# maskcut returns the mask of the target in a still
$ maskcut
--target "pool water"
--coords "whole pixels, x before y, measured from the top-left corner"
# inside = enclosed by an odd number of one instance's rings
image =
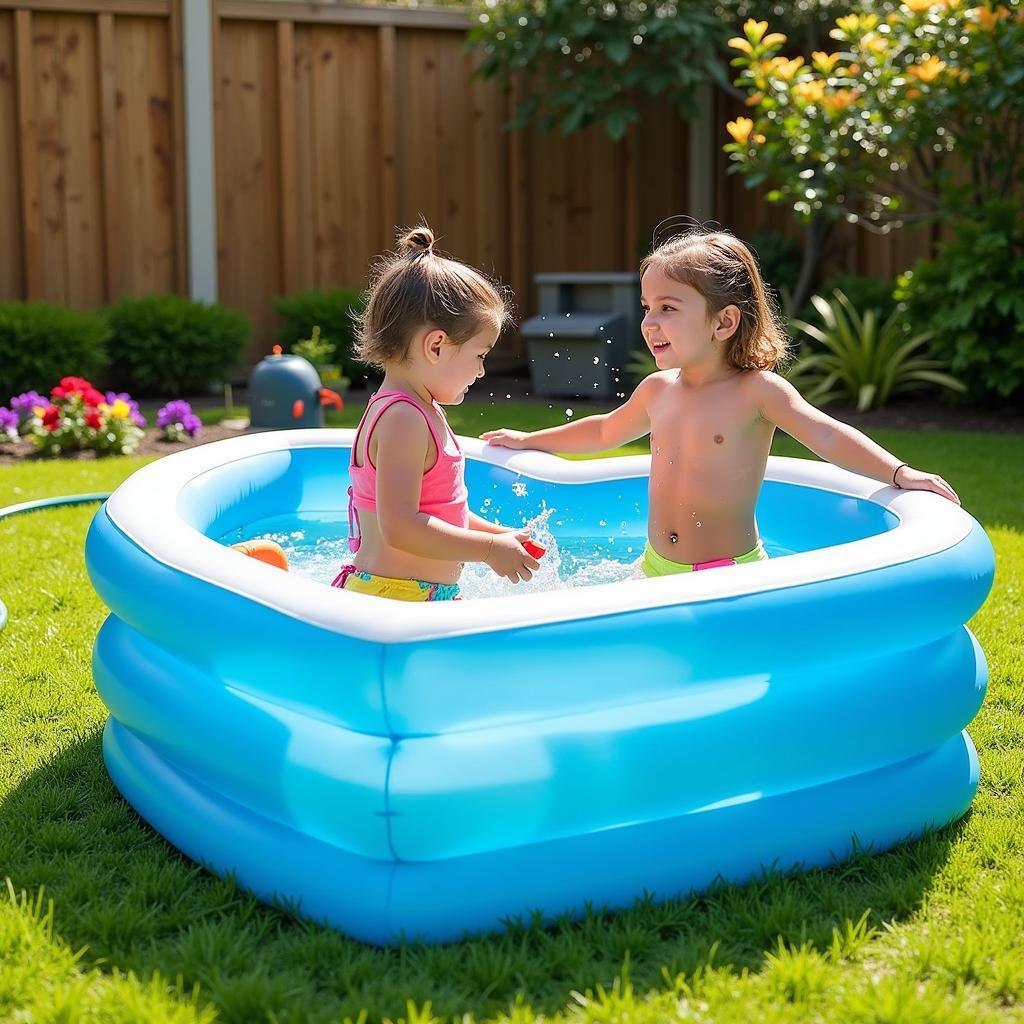
[[[556,536],[559,521],[557,508],[545,508],[541,513],[524,521],[534,540],[546,549],[540,568],[529,582],[515,584],[497,575],[484,563],[467,563],[460,582],[463,599],[482,598],[570,589],[618,582],[639,577],[637,563],[643,552],[646,536],[632,532],[627,523],[606,523],[599,535]],[[218,538],[221,543],[230,544],[258,538],[269,539],[279,543],[287,554],[291,571],[300,576],[329,585],[343,566],[354,558],[347,548],[348,522],[346,513],[293,513],[263,519]],[[766,540],[765,546],[770,556],[775,557],[793,552]],[[489,510],[486,498],[481,513],[486,516]]]

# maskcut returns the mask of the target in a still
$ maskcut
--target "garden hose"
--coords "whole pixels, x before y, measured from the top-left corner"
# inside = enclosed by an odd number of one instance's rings
[[[59,496],[34,500],[6,507],[0,509],[0,521],[15,515],[59,506],[85,504],[95,502],[104,502],[111,494],[107,492]],[[0,633],[4,629],[8,616],[7,609],[2,600],[0,600]]]

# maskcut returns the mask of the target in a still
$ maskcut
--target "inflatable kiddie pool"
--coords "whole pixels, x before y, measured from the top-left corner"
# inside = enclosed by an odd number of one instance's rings
[[[119,487],[94,518],[85,550],[91,579],[111,611],[96,640],[93,673],[110,716],[104,735],[104,756],[114,783],[145,820],[188,856],[269,900],[282,900],[365,941],[452,940],[540,909],[546,917],[594,906],[625,906],[646,892],[662,899],[704,888],[720,877],[740,883],[770,864],[780,869],[829,864],[860,845],[880,850],[963,815],[976,791],[979,763],[965,728],[981,704],[988,678],[983,653],[964,624],[983,603],[993,580],[993,548],[971,515],[934,494],[896,490],[817,462],[772,458],[756,512],[768,550],[792,552],[767,562],[673,577],[450,603],[408,604],[350,594],[241,556],[215,539],[283,520],[312,531],[344,510],[351,431],[299,430],[240,437],[187,450],[146,466]],[[463,438],[471,498],[529,518],[544,505],[559,510],[552,533],[560,546],[603,538],[608,522],[643,544],[649,457],[573,462],[534,452],[515,453]]]

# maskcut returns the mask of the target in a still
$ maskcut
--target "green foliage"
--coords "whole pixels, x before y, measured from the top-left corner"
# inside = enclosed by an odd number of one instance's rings
[[[805,221],[821,214],[832,220],[842,217],[879,229],[949,213],[966,214],[993,198],[1011,195],[1024,176],[1024,149],[1018,144],[1024,124],[1024,19],[1004,8],[914,0],[897,6],[883,5],[877,13],[854,13],[838,18],[830,34],[839,46],[835,52],[782,54],[787,35],[768,31],[768,22],[748,20],[730,45],[741,54],[731,62],[741,69],[737,84],[746,91],[752,116],[729,121],[731,169],[742,173],[749,187],[769,182],[768,200],[788,204]],[[971,171],[968,180],[954,174],[953,157]]]
[[[349,386],[350,380],[342,374],[339,366],[331,362],[335,353],[335,346],[330,342],[322,338],[319,326],[314,326],[310,338],[293,344],[292,353],[306,359],[315,367],[324,385],[343,389]]]
[[[626,371],[638,382],[658,370],[654,355],[646,348],[635,350],[626,366]]]
[[[794,291],[800,270],[801,262],[800,244],[792,237],[776,231],[763,230],[751,233],[744,240],[755,254],[764,283],[773,289],[781,303],[782,297]]]
[[[825,326],[819,327],[801,320],[793,320],[792,325],[822,345],[825,351],[812,351],[799,357],[787,375],[809,402],[821,406],[843,397],[853,399],[859,411],[885,406],[890,396],[939,387],[963,392],[963,384],[942,371],[946,363],[917,353],[930,339],[930,334],[920,333],[908,339],[903,329],[899,312],[895,311],[881,323],[875,310],[869,309],[861,314],[841,291],[835,291],[831,302],[817,295],[811,299]]]
[[[174,295],[152,295],[140,298],[124,298],[108,310],[107,317],[113,333],[110,365],[107,375],[117,388],[130,390],[142,395],[181,395],[206,390],[211,383],[222,381],[239,365],[251,326],[244,315],[225,306],[190,300]]]
[[[959,223],[953,240],[939,244],[935,259],[919,261],[912,270],[899,278],[896,297],[906,303],[908,320],[930,330],[934,336],[932,347],[965,382],[973,399],[1020,397],[1024,392],[1024,215],[1011,203],[990,204],[983,219]]]
[[[620,0],[614,3],[582,3],[577,0],[549,0],[541,5],[532,0],[503,0],[499,3],[482,2],[475,5],[477,25],[470,32],[469,43],[484,50],[478,73],[486,77],[517,71],[529,71],[532,91],[519,105],[513,128],[535,123],[546,130],[558,125],[566,135],[600,122],[611,139],[622,139],[629,125],[639,121],[637,102],[639,94],[666,95],[683,117],[696,117],[695,86],[708,80],[728,84],[720,53],[728,31],[713,7],[700,0],[675,0],[657,7],[642,0]]]
[[[894,294],[895,282],[871,276],[848,273],[833,274],[825,279],[818,290],[820,295],[831,295],[838,290],[844,294],[856,310],[875,309],[878,321],[884,321],[895,311],[897,304]],[[817,313],[813,304],[809,303],[796,313],[799,318],[811,322],[817,322]]]
[[[54,382],[68,375],[87,377],[95,375],[105,367],[108,361],[107,346],[111,332],[103,318],[97,314],[72,310],[45,304],[12,302],[0,304],[0,404],[9,397],[31,389],[47,392]]]
[[[320,329],[319,340],[330,345],[332,350],[326,362],[340,365],[345,376],[352,379],[357,386],[366,382],[369,369],[366,365],[354,359],[352,353],[355,336],[355,321],[353,315],[362,309],[365,303],[365,294],[348,288],[325,291],[309,290],[292,296],[275,298],[273,306],[282,321],[274,340],[288,351],[295,351],[294,345],[301,340],[311,338],[315,327]]]
[[[483,52],[478,72],[486,77],[520,72],[529,94],[520,101],[512,128],[534,123],[546,130],[558,125],[565,135],[599,123],[613,140],[621,139],[630,124],[640,121],[639,99],[645,94],[665,96],[683,118],[697,116],[695,86],[709,82],[735,94],[722,55],[729,25],[752,12],[780,12],[787,26],[800,33],[813,35],[827,14],[842,6],[834,0],[808,0],[783,7],[770,0],[721,0],[715,5],[698,0],[544,0],[476,0],[470,5],[475,23],[467,43]]]

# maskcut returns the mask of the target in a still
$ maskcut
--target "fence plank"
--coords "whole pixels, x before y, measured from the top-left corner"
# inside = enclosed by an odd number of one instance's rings
[[[381,25],[378,31],[378,123],[380,172],[381,248],[388,248],[393,244],[397,213],[396,142],[395,78],[396,70],[396,28],[392,25]]]
[[[19,147],[19,133],[16,76],[14,15],[10,12],[0,12],[0,152],[10,154],[8,159],[0,161],[0,301],[24,298],[23,229],[20,196],[19,161],[16,157]]]
[[[100,109],[100,136],[102,156],[102,196],[105,240],[104,263],[106,278],[105,297],[108,302],[113,301],[123,289],[120,277],[121,249],[117,205],[120,188],[115,133],[117,88],[114,19],[110,13],[100,13],[97,17],[97,31]]]
[[[185,106],[183,31],[182,12],[178,4],[171,6],[168,28],[169,105],[172,145],[172,150],[169,170],[172,190],[173,216],[173,290],[183,296],[189,295],[188,264],[188,192],[186,166],[184,110]],[[214,20],[212,30],[214,75],[216,74],[217,60],[216,46],[218,37],[216,15],[211,13]],[[217,95],[216,77],[214,78],[213,91]]]
[[[81,13],[93,15],[102,13],[128,15],[164,16],[170,11],[172,4],[181,0],[0,0],[0,9],[30,9],[39,12],[62,13]]]
[[[45,296],[42,268],[43,255],[41,229],[42,209],[39,190],[38,134],[34,75],[33,16],[28,10],[17,10],[15,14],[15,61],[17,80],[18,149],[20,162],[21,214],[25,267],[24,277],[26,298],[39,301]]]
[[[295,131],[295,71],[294,26],[291,21],[281,21],[277,27],[277,82],[278,98],[280,174],[280,198],[282,261],[281,284],[285,293],[290,294],[297,290],[298,258],[297,188],[296,154],[297,142]]]
[[[254,325],[254,334],[249,355],[251,362],[264,353],[265,341],[275,325],[269,300],[282,290],[279,150],[281,143],[277,103],[278,73],[276,28],[271,24],[221,21],[219,48],[223,67],[219,88],[221,103],[218,131],[222,163],[217,172],[222,217],[218,225],[220,259],[219,278],[221,300],[245,312]]]
[[[75,307],[88,308],[101,305],[106,299],[104,256],[101,142],[97,128],[99,121],[99,77],[97,59],[96,18],[85,14],[61,14],[58,19],[58,53],[60,73],[58,94],[63,177],[60,191],[64,209],[67,280],[66,302]]]

